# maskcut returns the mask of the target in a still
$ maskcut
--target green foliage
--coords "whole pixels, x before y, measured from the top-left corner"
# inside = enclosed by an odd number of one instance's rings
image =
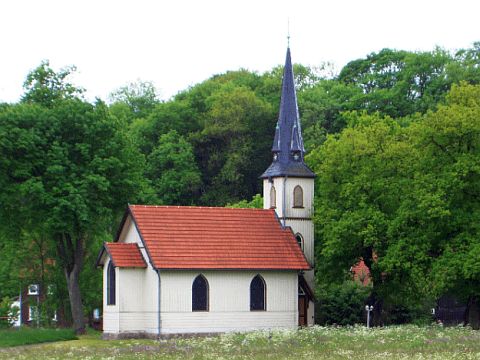
[[[108,110],[103,103],[92,105],[76,100],[68,100],[58,104],[53,110],[31,105],[17,105],[1,113],[3,141],[0,147],[3,160],[2,165],[2,179],[5,183],[5,190],[10,198],[5,203],[8,211],[15,209],[15,217],[24,215],[24,219],[42,218],[48,232],[59,233],[75,232],[78,236],[84,232],[92,233],[105,228],[115,210],[120,211],[144,183],[142,175],[144,161],[125,136],[120,124],[115,122],[108,114]],[[23,201],[28,196],[29,202]]]
[[[479,288],[480,282],[480,268],[477,263],[480,246],[480,229],[479,225],[480,213],[480,205],[477,201],[480,195],[480,86],[463,85],[454,86],[449,94],[445,105],[439,107],[438,112],[426,114],[425,121],[416,128],[419,138],[418,143],[424,150],[421,166],[421,170],[424,174],[421,178],[422,183],[429,191],[430,210],[441,220],[435,224],[436,235],[433,243],[436,256],[432,269],[432,275],[435,293],[438,294],[446,290],[452,290],[465,296],[480,296]]]
[[[252,197],[251,201],[243,200],[233,204],[227,204],[226,207],[237,208],[253,208],[262,209],[263,207],[263,198],[260,194],[256,194],[256,195]]]
[[[200,117],[187,101],[173,101],[158,104],[149,114],[147,118],[143,119],[135,119],[130,127],[130,131],[135,139],[136,145],[142,152],[148,156],[158,144],[159,139],[162,135],[174,130],[180,135],[184,137],[188,137],[188,135],[197,131],[200,129],[197,118]]]
[[[471,49],[459,51],[455,57],[446,51],[438,48],[431,52],[412,52],[384,49],[377,53],[372,53],[365,58],[352,61],[343,68],[338,77],[339,81],[359,88],[363,91],[352,99],[360,106],[356,109],[364,109],[371,113],[378,111],[393,117],[401,117],[419,112],[424,113],[428,110],[434,110],[437,103],[443,100],[451,85],[462,80],[478,83],[480,72],[478,67],[479,61],[477,54],[478,44]]]
[[[315,309],[316,315],[316,322],[321,325],[330,325],[334,324],[343,326],[346,325],[363,324],[365,321],[365,305],[369,296],[371,291],[371,287],[363,285],[355,281],[347,280],[340,284],[332,284],[320,286],[316,291],[316,305]]]
[[[241,70],[217,75],[180,93],[169,101],[159,102],[154,84],[140,81],[128,84],[112,94],[113,104],[108,106],[99,101],[91,105],[80,98],[82,90],[69,81],[76,68],[70,66],[55,73],[46,60],[26,77],[24,96],[20,104],[0,104],[0,296],[12,297],[38,273],[43,284],[55,284],[55,305],[68,309],[65,271],[81,266],[80,285],[88,313],[100,303],[99,273],[90,267],[100,244],[114,232],[127,202],[248,206],[261,207],[261,181],[257,178],[271,163],[271,146],[280,98],[282,66],[262,74]],[[317,173],[315,208],[317,263],[320,284],[343,281],[350,266],[362,258],[370,268],[373,281],[372,298],[377,299],[393,319],[394,312],[412,314],[445,290],[452,291],[469,300],[479,296],[479,216],[478,89],[466,84],[480,84],[480,42],[452,54],[440,48],[426,53],[385,49],[348,63],[337,76],[327,75],[328,67],[294,66],[299,107],[309,164]],[[47,265],[46,258],[56,258],[55,266]],[[80,250],[82,254],[80,263],[73,255]]]
[[[200,203],[214,205],[223,205],[228,202],[233,202],[256,194],[260,188],[258,177],[267,167],[270,156],[271,139],[264,135],[268,129],[274,129],[274,124],[271,107],[263,100],[257,97],[251,89],[225,84],[205,100],[208,110],[204,115],[204,126],[202,131],[191,135],[196,158],[202,171],[202,178],[205,188]]]
[[[12,311],[11,306],[12,302],[8,297],[4,297],[4,298],[0,300],[0,329],[10,327],[10,320],[12,316],[17,316],[18,314],[18,308],[15,314],[12,314]]]
[[[44,106],[51,107],[57,102],[62,100],[75,98],[82,94],[84,90],[75,86],[66,80],[71,74],[77,70],[75,66],[66,67],[56,72],[51,68],[48,60],[45,60],[36,68],[28,74],[24,84],[25,93],[22,98],[23,102],[39,104]]]
[[[145,165],[144,159],[125,132],[123,123],[111,116],[105,104],[99,101],[93,105],[76,98],[72,98],[67,90],[67,96],[57,97],[54,93],[55,101],[35,103],[39,99],[31,98],[29,102],[5,107],[0,110],[0,184],[4,187],[1,195],[2,205],[0,214],[10,228],[15,227],[22,230],[15,235],[24,237],[31,244],[36,241],[36,235],[41,234],[45,247],[42,257],[52,254],[64,271],[68,285],[73,319],[77,330],[83,331],[83,313],[79,279],[86,255],[90,252],[93,244],[107,231],[112,231],[126,204],[143,199],[148,202],[149,186],[143,176]]]
[[[348,268],[362,258],[370,269],[373,282],[373,297],[384,310],[384,321],[388,321],[399,308],[408,313],[415,311],[446,291],[454,289],[465,297],[478,296],[479,272],[473,257],[478,255],[479,234],[478,221],[480,214],[477,200],[480,193],[479,161],[480,129],[479,86],[464,85],[452,87],[444,105],[440,105],[436,111],[412,118],[402,128],[392,119],[379,116],[353,113],[348,115],[350,125],[337,136],[329,136],[323,145],[312,151],[307,160],[318,175],[317,185],[322,191],[316,194],[317,254],[317,267],[326,282],[341,278]]]
[[[32,329],[24,327],[17,330],[0,330],[0,348],[5,348],[24,345],[36,344],[40,343],[73,340],[77,339],[72,330],[68,329]]]
[[[126,85],[121,87],[113,92],[110,96],[110,100],[116,103],[122,103],[127,106],[131,113],[130,118],[141,118],[147,116],[155,107],[159,102],[156,88],[152,82],[138,80],[135,82],[131,82]]]
[[[190,205],[193,194],[199,190],[201,183],[200,173],[195,162],[192,146],[180,135],[174,130],[160,136],[158,146],[153,149],[148,158],[146,174],[152,181],[153,186],[158,198],[163,204],[172,205]]]

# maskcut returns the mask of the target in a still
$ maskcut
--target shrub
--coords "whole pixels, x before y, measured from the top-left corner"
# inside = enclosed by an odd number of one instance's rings
[[[317,292],[316,315],[316,322],[322,325],[329,325],[333,324],[342,325],[352,325],[364,322],[365,312],[364,308],[366,301],[370,294],[371,290],[371,286],[364,286],[354,281],[348,280],[340,284],[332,284],[324,287],[320,287]]]
[[[18,316],[18,309],[19,308],[15,307],[12,308],[12,302],[9,298],[5,297],[0,302],[0,328],[5,328],[10,327],[13,320],[15,318]]]

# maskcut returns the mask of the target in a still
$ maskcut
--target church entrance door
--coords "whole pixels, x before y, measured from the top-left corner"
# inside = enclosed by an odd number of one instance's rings
[[[307,300],[305,295],[299,295],[298,300],[298,304],[299,322],[299,326],[307,326]]]

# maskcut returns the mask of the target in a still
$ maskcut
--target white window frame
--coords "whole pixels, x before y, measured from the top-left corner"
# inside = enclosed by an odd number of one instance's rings
[[[38,306],[36,305],[30,305],[28,308],[28,321],[32,321],[37,320],[38,316]]]
[[[28,287],[28,295],[34,295],[38,296],[40,293],[40,288],[39,284],[30,284]]]

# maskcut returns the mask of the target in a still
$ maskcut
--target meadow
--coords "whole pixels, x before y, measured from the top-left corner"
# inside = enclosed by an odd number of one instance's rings
[[[480,359],[480,331],[474,331],[467,327],[456,327],[426,326],[422,327],[407,325],[370,329],[361,326],[349,327],[315,327],[297,330],[265,331],[236,334],[227,334],[209,337],[179,338],[155,341],[138,339],[105,341],[100,339],[100,333],[92,332],[75,340],[6,348],[0,348],[0,359],[178,359],[409,359]]]

